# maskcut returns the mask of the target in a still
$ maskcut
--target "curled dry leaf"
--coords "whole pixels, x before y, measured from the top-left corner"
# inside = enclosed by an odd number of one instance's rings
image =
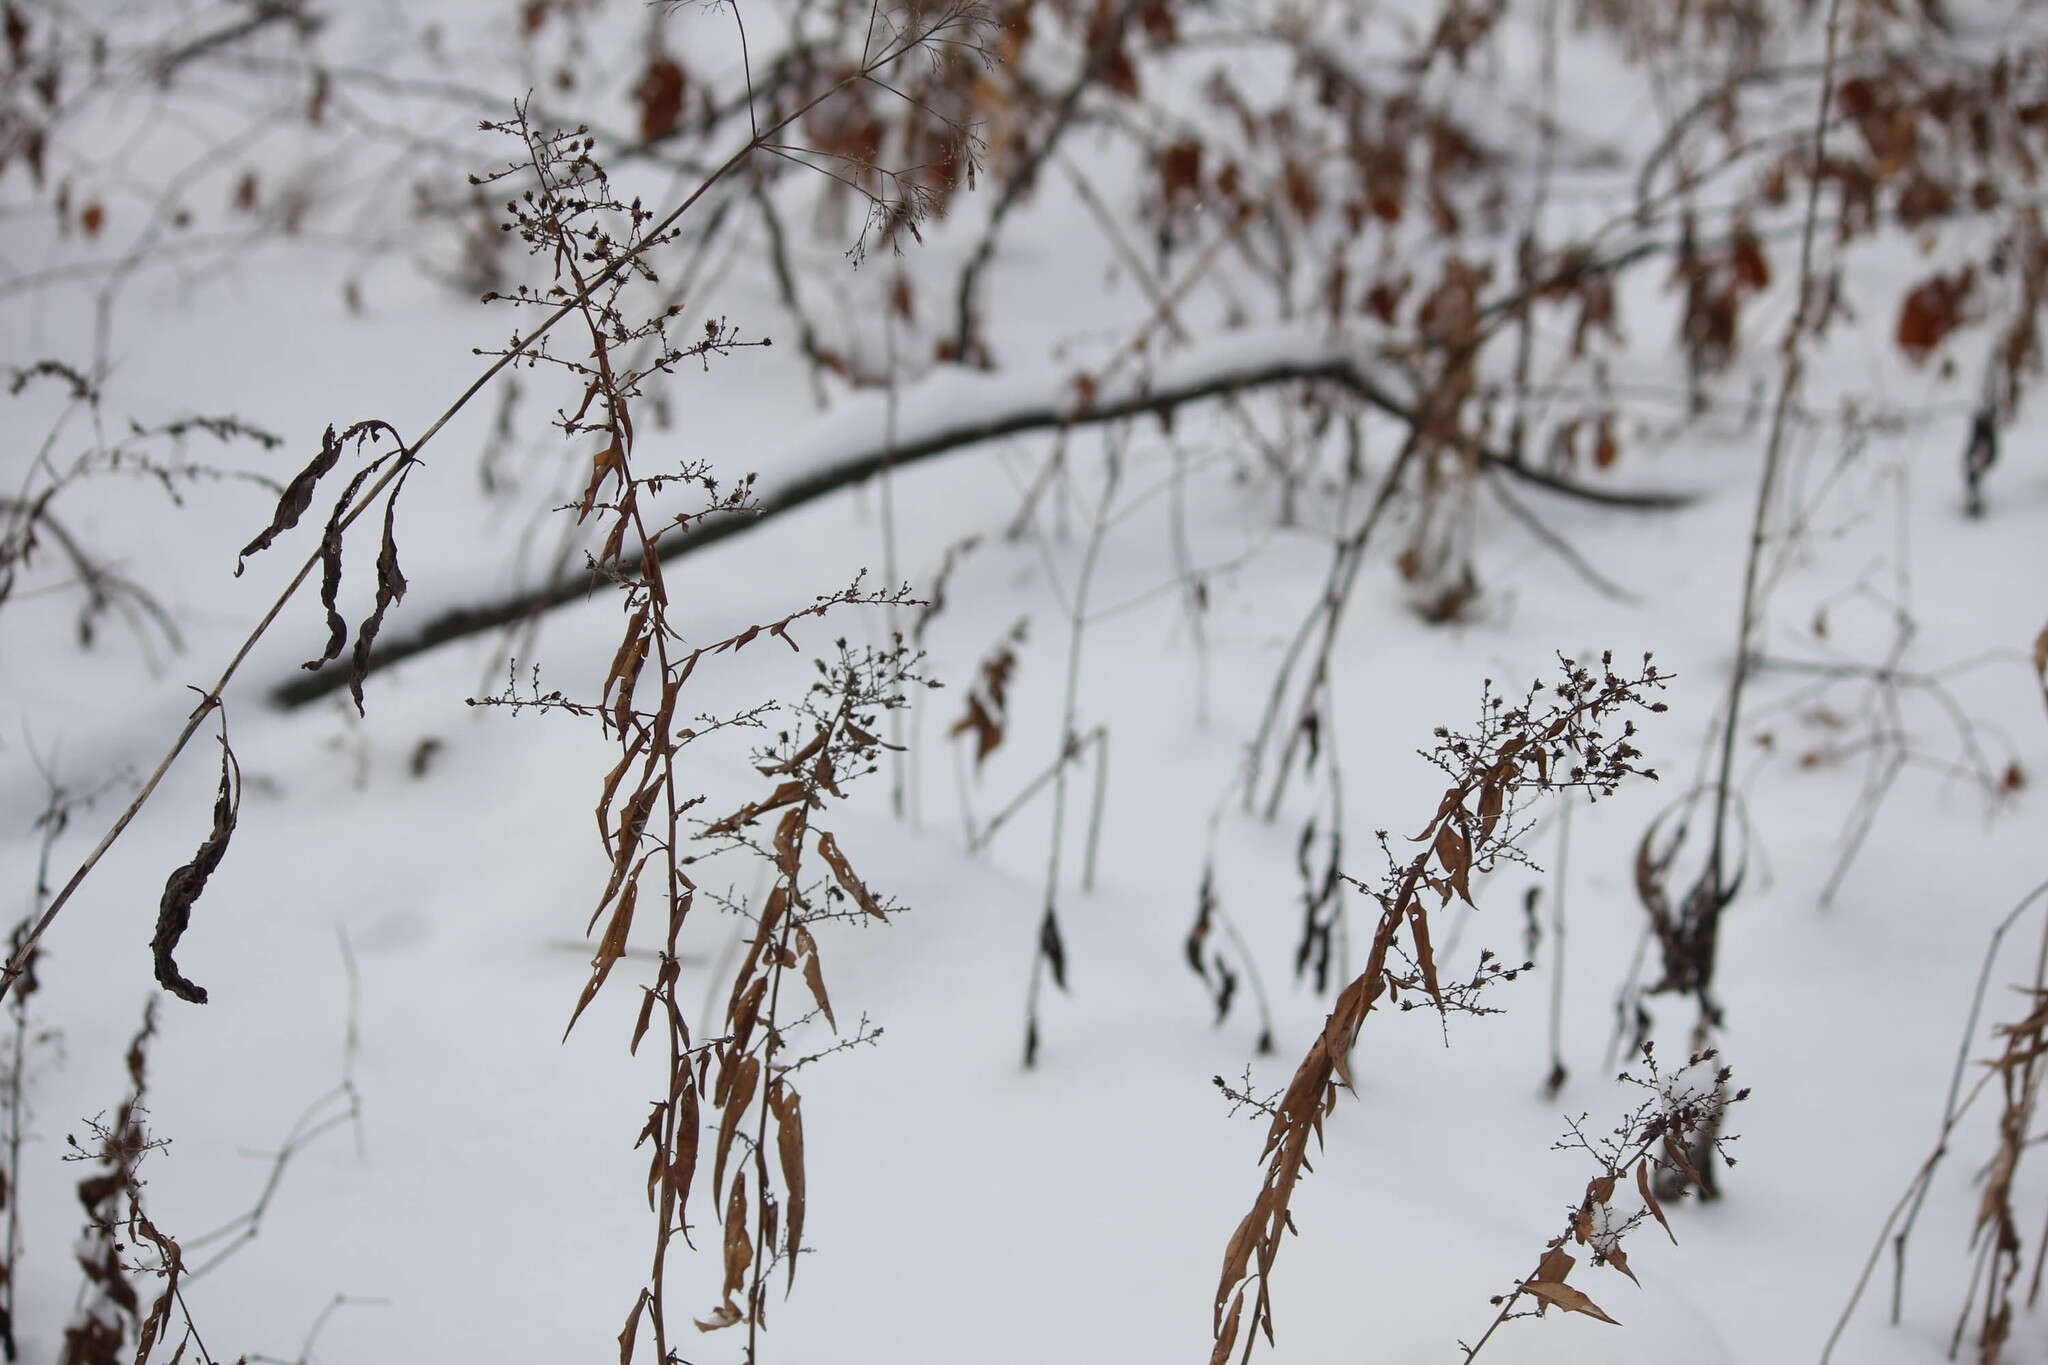
[[[802,961],[802,974],[807,987],[826,1018],[828,1025],[836,1032],[836,1023],[823,980],[815,941],[806,928],[797,924],[792,931],[793,942]]]
[[[208,992],[182,975],[172,956],[191,922],[192,908],[224,855],[238,818],[240,786],[239,767],[223,733],[221,773],[211,830],[191,861],[169,874],[161,900],[158,923],[152,943],[156,980],[173,994],[191,1003],[205,1004]]]
[[[755,1254],[747,1231],[748,1211],[745,1172],[736,1174],[724,1221],[725,1233],[724,1253],[725,1275],[723,1290],[726,1306],[730,1306],[734,1295],[744,1289],[746,1272]]]
[[[637,899],[640,873],[647,859],[644,855],[624,886],[592,960],[590,976],[580,996],[564,1033],[565,1040],[577,1021],[602,987],[612,968],[624,954]]]
[[[1581,1291],[1563,1282],[1531,1280],[1522,1285],[1524,1290],[1545,1303],[1557,1306],[1566,1311],[1580,1313],[1617,1326],[1621,1324],[1610,1316]]]
[[[1042,921],[1039,943],[1040,952],[1050,968],[1056,985],[1063,991],[1067,990],[1065,975],[1066,961],[1063,942],[1054,910],[1049,904]]]
[[[778,1124],[778,1152],[788,1203],[786,1231],[786,1258],[788,1262],[788,1283],[792,1287],[806,1211],[804,1164],[804,1144],[799,1095],[782,1081],[778,1080],[770,1088],[769,1104]]]
[[[281,495],[270,525],[243,548],[238,556],[235,574],[241,576],[246,558],[269,547],[277,536],[293,528],[309,507],[317,481],[333,468],[341,455],[342,443],[331,424],[323,436],[321,449],[309,464],[294,477]]]
[[[1636,1164],[1636,1182],[1639,1194],[1643,1200],[1646,1208],[1665,1231],[1672,1242],[1676,1243],[1675,1235],[1653,1190],[1650,1175],[1650,1164],[1646,1161]]]
[[[819,831],[818,850],[840,885],[866,913],[876,918],[886,920],[886,914],[875,896],[855,873],[829,831]]]
[[[394,517],[398,493],[403,484],[402,474],[387,500],[376,570],[377,581],[372,611],[359,627],[352,657],[348,685],[359,715],[364,715],[363,686],[374,642],[390,605],[404,596],[408,584],[399,567],[394,534]]]

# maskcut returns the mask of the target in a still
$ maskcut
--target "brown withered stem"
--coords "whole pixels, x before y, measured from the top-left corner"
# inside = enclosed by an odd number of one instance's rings
[[[1680,1182],[1681,1188],[1706,1188],[1707,1177],[1694,1158],[1702,1148],[1714,1159],[1733,1166],[1724,1146],[1736,1139],[1722,1130],[1726,1106],[1747,1099],[1747,1089],[1728,1094],[1729,1068],[1714,1066],[1717,1054],[1710,1050],[1690,1056],[1685,1066],[1668,1076],[1661,1072],[1651,1043],[1641,1053],[1642,1076],[1623,1071],[1617,1082],[1649,1092],[1644,1100],[1603,1138],[1588,1137],[1583,1114],[1567,1123],[1567,1133],[1553,1149],[1584,1151],[1599,1167],[1561,1233],[1549,1241],[1534,1271],[1506,1294],[1493,1299],[1499,1310],[1483,1334],[1469,1346],[1460,1343],[1463,1362],[1470,1364],[1505,1322],[1556,1308],[1620,1325],[1580,1289],[1565,1282],[1577,1262],[1566,1246],[1589,1247],[1594,1266],[1610,1266],[1635,1281],[1621,1239],[1652,1217],[1676,1241],[1658,1197],[1659,1176]],[[1626,1206],[1629,1183],[1634,1183],[1636,1208],[1616,1207],[1618,1192]],[[1526,1300],[1534,1300],[1534,1308],[1517,1308]]]
[[[748,1360],[756,1359],[770,1267],[786,1263],[792,1282],[805,1216],[801,1104],[781,1054],[789,1031],[814,1016],[790,1019],[783,1009],[783,974],[798,969],[821,1017],[833,1022],[811,926],[851,896],[857,916],[884,917],[889,908],[855,874],[832,834],[811,821],[845,782],[872,770],[881,713],[899,706],[917,661],[906,649],[852,652],[841,639],[836,663],[817,662],[818,679],[794,709],[796,724],[755,755],[755,768],[775,783],[770,793],[692,831],[690,813],[707,798],[684,787],[677,760],[685,746],[730,728],[764,728],[782,707],[770,702],[685,724],[681,695],[700,663],[738,653],[765,635],[800,651],[791,627],[846,605],[906,603],[906,593],[851,586],[710,644],[686,646],[662,569],[661,541],[687,533],[696,518],[749,505],[751,478],[721,486],[700,464],[648,474],[637,464],[633,410],[649,377],[750,344],[716,320],[690,344],[667,337],[673,306],[637,320],[630,286],[653,278],[638,261],[653,214],[616,198],[586,135],[539,132],[523,113],[497,127],[520,141],[521,160],[486,184],[521,174],[539,185],[507,204],[508,225],[550,269],[553,283],[496,296],[515,306],[552,307],[560,297],[575,300],[589,351],[564,358],[536,345],[523,358],[561,368],[583,396],[557,423],[567,437],[600,442],[575,518],[601,532],[589,578],[616,587],[625,629],[595,701],[577,701],[559,692],[520,694],[515,673],[503,694],[474,703],[563,713],[596,721],[620,752],[601,785],[594,812],[609,871],[585,933],[598,935],[588,977],[567,1021],[572,1031],[625,955],[644,887],[665,911],[666,933],[628,1045],[636,1053],[661,1011],[667,1076],[635,1144],[651,1148],[646,1190],[654,1225],[650,1264],[618,1337],[622,1365],[630,1361],[644,1324],[661,1362],[679,1359],[669,1309],[666,1260],[676,1237],[689,1238],[687,1207],[704,1129],[715,1132],[711,1200],[723,1234],[723,1299],[697,1326],[706,1332],[746,1322]],[[694,839],[716,852],[751,854],[771,866],[775,878],[732,979],[719,1036],[694,1041],[677,998],[681,935],[698,892],[685,848]],[[819,889],[804,871],[807,838],[837,884]],[[655,510],[676,487],[697,493],[701,507],[677,513]],[[775,1121],[778,1170],[769,1169],[769,1120]],[[757,837],[754,827],[772,814],[773,837]]]
[[[336,562],[340,537],[383,499],[387,505],[385,545],[390,546],[389,499],[396,483],[417,466],[418,453],[503,372],[522,359],[532,361],[548,333],[574,314],[588,321],[597,295],[631,273],[646,270],[644,255],[663,241],[710,190],[834,95],[869,83],[904,58],[973,29],[981,16],[970,7],[952,6],[928,13],[871,45],[858,64],[776,119],[763,119],[756,131],[659,219],[651,211],[631,239],[604,253],[572,288],[558,282],[555,293],[533,300],[546,310],[539,323],[518,334],[415,440],[404,442],[383,423],[359,423],[349,431],[365,438],[373,427],[392,437],[397,450],[361,475],[334,508],[321,542],[264,612],[195,707],[140,790],[51,901],[0,974],[0,1000],[12,990],[36,944],[109,849],[122,836],[219,701],[245,661],[316,569]],[[328,454],[332,439],[285,495],[298,505],[285,522],[295,522],[311,497],[314,483],[336,463]],[[358,689],[370,656],[361,637],[351,673]],[[385,555],[379,553],[379,607],[386,599]]]
[[[1478,728],[1469,735],[1438,729],[1436,746],[1423,755],[1452,780],[1433,815],[1413,840],[1420,850],[1402,864],[1388,851],[1389,871],[1376,889],[1351,881],[1380,908],[1365,970],[1347,985],[1277,1104],[1262,1154],[1267,1169],[1259,1196],[1228,1242],[1214,1304],[1212,1365],[1228,1360],[1242,1329],[1248,1293],[1252,1295],[1242,1358],[1248,1360],[1261,1329],[1272,1343],[1271,1275],[1283,1235],[1292,1226],[1291,1199],[1341,1088],[1350,1089],[1350,1056],[1366,1017],[1384,998],[1449,1012],[1483,1012],[1479,993],[1492,981],[1518,973],[1488,956],[1469,982],[1440,982],[1432,946],[1426,894],[1435,893],[1440,911],[1455,898],[1472,905],[1470,878],[1505,859],[1527,861],[1515,841],[1527,831],[1526,803],[1543,792],[1582,789],[1594,798],[1612,793],[1625,778],[1655,774],[1640,766],[1631,711],[1666,709],[1650,697],[1668,681],[1647,656],[1635,677],[1616,674],[1605,654],[1598,673],[1562,658],[1562,679],[1549,688],[1533,682],[1523,702],[1513,705],[1485,688]]]

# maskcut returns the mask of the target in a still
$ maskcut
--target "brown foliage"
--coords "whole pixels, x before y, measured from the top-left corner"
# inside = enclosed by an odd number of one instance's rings
[[[1435,813],[1411,842],[1421,849],[1403,864],[1395,862],[1377,889],[1353,881],[1380,909],[1364,971],[1346,986],[1273,1111],[1262,1156],[1267,1169],[1259,1196],[1229,1241],[1213,1306],[1214,1365],[1227,1360],[1239,1335],[1247,1291],[1253,1293],[1244,1357],[1248,1359],[1259,1330],[1272,1342],[1271,1274],[1284,1233],[1292,1228],[1291,1199],[1341,1090],[1351,1088],[1348,1064],[1353,1045],[1369,1014],[1383,999],[1448,1011],[1482,1013],[1478,995],[1492,981],[1517,974],[1486,953],[1470,981],[1446,983],[1439,978],[1429,927],[1429,916],[1458,898],[1472,905],[1471,874],[1488,872],[1499,859],[1520,856],[1515,841],[1526,828],[1517,819],[1527,799],[1544,792],[1581,787],[1593,795],[1610,794],[1626,777],[1655,774],[1635,765],[1633,709],[1663,710],[1648,697],[1666,681],[1648,662],[1634,679],[1615,674],[1606,655],[1599,675],[1563,660],[1563,677],[1546,700],[1540,681],[1516,707],[1486,691],[1478,730],[1468,735],[1437,730],[1438,745],[1427,757],[1452,779]],[[1620,735],[1606,738],[1600,730],[1620,719]]]

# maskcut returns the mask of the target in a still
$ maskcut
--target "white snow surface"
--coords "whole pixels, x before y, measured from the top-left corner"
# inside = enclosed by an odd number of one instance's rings
[[[843,1031],[864,1014],[885,1031],[802,1072],[810,1193],[793,1293],[772,1298],[764,1361],[1037,1364],[1204,1359],[1225,1241],[1260,1187],[1263,1122],[1231,1117],[1210,1078],[1282,1088],[1331,1003],[1292,971],[1301,886],[1294,843],[1312,814],[1327,828],[1326,766],[1296,784],[1273,822],[1241,814],[1233,784],[1286,641],[1323,589],[1336,511],[1327,461],[1286,526],[1276,490],[1215,403],[1121,438],[1117,517],[1100,547],[1079,658],[1079,728],[1106,727],[1111,750],[1098,879],[1078,884],[1088,781],[1080,780],[1058,890],[1071,991],[1047,993],[1035,1069],[1019,1066],[1051,814],[1042,798],[970,855],[964,808],[977,822],[1038,775],[1057,751],[1072,602],[1099,485],[1104,433],[1067,443],[1075,483],[1016,541],[1002,535],[1052,441],[1044,435],[952,453],[892,478],[899,575],[923,597],[949,547],[973,533],[928,631],[929,673],[908,725],[909,814],[891,813],[886,764],[829,824],[867,881],[907,907],[884,927],[828,926],[823,964]],[[565,1041],[605,863],[590,808],[612,759],[593,727],[464,706],[504,686],[497,637],[460,641],[378,675],[352,709],[273,710],[263,692],[317,652],[325,627],[309,590],[269,633],[227,695],[246,785],[239,830],[178,952],[205,1006],[163,999],[149,1060],[150,1216],[181,1240],[251,1206],[270,1157],[356,1038],[361,1116],[297,1152],[258,1235],[186,1294],[215,1358],[287,1358],[337,1295],[350,1298],[322,1327],[312,1358],[332,1363],[606,1359],[642,1280],[650,1236],[642,1155],[632,1149],[661,1060],[626,1054],[650,962],[633,956]],[[1724,1197],[1628,1243],[1639,1284],[1583,1266],[1573,1280],[1625,1326],[1555,1312],[1505,1327],[1487,1358],[1676,1365],[1814,1360],[1878,1233],[1932,1142],[1992,927],[2043,878],[2048,711],[2024,656],[2048,618],[2048,435],[2037,400],[2008,436],[1987,517],[1962,516],[1955,460],[1970,384],[1906,368],[1876,306],[1868,342],[1836,332],[1809,377],[1808,406],[1830,413],[1841,394],[1908,420],[1873,436],[1817,507],[1814,533],[1770,559],[1767,650],[1836,663],[1882,655],[1889,594],[1917,623],[1905,667],[1942,676],[1993,767],[2025,785],[1990,801],[1965,776],[1909,766],[1826,905],[1867,763],[1854,684],[1763,674],[1741,738],[1756,863],[1724,924],[1719,1042],[1743,1102]],[[1553,1146],[1571,1117],[1602,1133],[1637,1102],[1611,1079],[1616,995],[1637,951],[1636,840],[1704,772],[1729,674],[1762,435],[1723,412],[1631,422],[1608,487],[1700,490],[1675,512],[1618,511],[1529,489],[1517,495],[1635,600],[1595,589],[1484,498],[1475,566],[1485,590],[1469,620],[1431,627],[1402,594],[1389,528],[1352,599],[1333,662],[1348,871],[1427,819],[1442,788],[1416,752],[1438,726],[1467,727],[1494,679],[1513,695],[1556,662],[1649,653],[1676,677],[1641,746],[1663,777],[1579,806],[1543,809],[1526,849],[1437,930],[1447,972],[1470,971],[1480,948],[1520,961],[1525,890],[1540,887],[1538,969],[1495,989],[1504,1014],[1374,1013],[1361,1040],[1272,1284],[1277,1345],[1259,1356],[1299,1363],[1458,1359],[1596,1174]],[[234,553],[269,518],[271,495],[225,482],[190,489],[181,508],[143,481],[95,480],[59,503],[74,528],[165,602],[185,635],[182,653],[115,624],[83,650],[59,589],[0,607],[0,894],[32,902],[47,773],[95,799],[53,846],[61,880],[125,805],[204,688],[312,545],[309,524],[233,577]],[[109,353],[109,421],[232,410],[288,443],[269,456],[236,446],[220,458],[289,478],[321,431],[372,414],[419,431],[479,369],[470,347],[497,343],[509,317],[429,280],[402,253],[367,266],[360,316],[341,307],[336,258],[315,242],[253,246],[215,269],[142,271],[127,283]],[[218,751],[203,732],[46,938],[30,1048],[17,1327],[25,1360],[53,1359],[75,1301],[78,1168],[61,1159],[126,1091],[121,1055],[154,991],[148,946],[164,878],[205,833]],[[897,438],[1070,389],[1134,329],[1145,309],[1069,196],[1047,192],[998,255],[990,284],[1004,363],[994,376],[934,372],[897,395]],[[529,374],[514,497],[479,494],[488,402],[459,418],[425,456],[397,516],[410,588],[389,629],[532,581],[580,479],[543,416],[576,396]],[[887,437],[883,394],[836,391],[820,414],[765,271],[739,270],[692,316],[723,315],[778,342],[663,381],[669,418],[635,457],[759,473],[763,490]],[[674,564],[669,583],[694,644],[775,618],[866,572],[880,580],[880,488],[830,496]],[[1889,1325],[1889,1260],[1837,1350],[1837,1361],[1927,1365],[1944,1358],[1971,1264],[1974,1174],[1993,1150],[1989,1104],[1964,1124],[1935,1183],[1911,1248],[1902,1317]],[[1212,847],[1218,898],[1246,934],[1273,1003],[1275,1054],[1244,991],[1220,1027],[1181,953]],[[1275,355],[1372,354],[1372,338],[1277,325],[1211,335],[1146,361],[1154,386]],[[588,695],[616,645],[615,603],[595,596],[548,617],[530,656],[544,687]],[[949,734],[981,658],[1027,617],[1005,743],[977,773]],[[705,663],[685,707],[713,714],[794,692],[809,664],[772,639]],[[91,309],[60,287],[2,298],[5,361],[91,351]],[[1624,302],[1633,348],[1618,380],[1678,388],[1683,363],[1669,341],[1671,297]],[[717,1234],[698,1177],[697,1251],[671,1257],[672,1300],[705,1313],[718,1301]],[[1972,1055],[1994,1049],[2042,930],[2038,911],[1996,965]],[[710,991],[740,921],[700,905],[685,934],[682,998]],[[1543,1092],[1561,852],[1569,943],[1561,1010],[1568,1082]],[[1169,509],[1185,458],[1184,517],[1210,602],[1198,648],[1177,578]],[[867,270],[930,271],[933,307],[972,233],[943,227]],[[1749,312],[1750,369],[1724,378],[1744,396],[1792,308],[1787,271]],[[845,610],[792,629],[805,651],[883,641],[880,610]],[[705,747],[693,780],[727,808],[756,793],[743,749]],[[57,408],[34,391],[16,403],[5,460],[11,488]],[[1812,496],[1841,449],[1825,423],[1797,440],[1790,500]],[[1918,753],[1960,761],[1943,707],[1916,696],[1901,717]],[[1850,261],[1852,285],[1909,271],[1911,243]],[[345,614],[367,607],[372,548],[351,543]],[[2006,1360],[2048,1354],[2048,1318],[2022,1314]],[[1682,1053],[1689,1011],[1655,1001],[1662,1052]],[[735,1331],[690,1339],[692,1361],[740,1358]],[[2015,1206],[2037,1223],[2048,1181],[2023,1166]],[[1399,433],[1367,422],[1368,472],[1386,468]],[[79,248],[27,240],[13,266]]]

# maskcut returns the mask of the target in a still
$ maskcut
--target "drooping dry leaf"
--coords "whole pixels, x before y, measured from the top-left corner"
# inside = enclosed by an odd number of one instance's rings
[[[823,980],[815,942],[805,927],[798,925],[792,930],[795,946],[802,960],[802,974],[807,987],[836,1034],[836,1023]]]
[[[1951,333],[1969,319],[1966,308],[1975,284],[1974,268],[1966,265],[1954,276],[1938,273],[1911,290],[1902,301],[1896,332],[1896,343],[1914,364],[1924,363]]]
[[[745,1174],[743,1170],[736,1174],[724,1219],[724,1260],[725,1276],[723,1293],[728,1304],[745,1287],[745,1274],[753,1258],[753,1248],[747,1232],[749,1209]]]
[[[1240,1288],[1221,1324],[1212,1353],[1210,1365],[1225,1365],[1232,1352],[1239,1332],[1245,1290]]]
[[[1531,1280],[1523,1285],[1525,1291],[1545,1302],[1557,1306],[1566,1311],[1580,1313],[1617,1326],[1621,1324],[1601,1309],[1585,1294],[1572,1286],[1560,1282]]]
[[[319,556],[322,568],[321,602],[325,611],[330,633],[328,641],[320,656],[303,664],[304,670],[316,670],[339,655],[346,642],[346,624],[339,612],[337,600],[341,580],[344,525],[347,510],[355,495],[376,466],[372,465],[356,472],[335,504],[323,531]]]
[[[239,766],[223,734],[221,773],[211,829],[190,862],[173,871],[167,880],[160,902],[159,918],[152,944],[156,980],[173,994],[193,1004],[206,1004],[208,992],[183,976],[172,957],[182,937],[190,926],[193,906],[222,859],[238,820],[240,784]]]
[[[714,1308],[708,1317],[695,1319],[695,1325],[703,1332],[707,1333],[729,1327],[741,1321],[742,1316],[738,1307],[730,1303],[723,1303]]]
[[[680,126],[686,88],[685,74],[680,66],[666,54],[656,53],[650,61],[633,93],[640,113],[640,135],[643,142],[652,143],[674,134]]]
[[[886,919],[886,915],[878,900],[855,873],[829,831],[820,831],[818,839],[818,850],[841,887],[858,903],[864,912],[879,919]]]
[[[634,1305],[618,1338],[621,1350],[620,1365],[630,1365],[637,1334],[638,1323],[650,1296],[644,1290],[636,1296]]]
[[[1575,1258],[1559,1246],[1550,1248],[1541,1259],[1531,1282],[1543,1282],[1562,1283],[1576,1263]]]
[[[1654,1194],[1649,1173],[1649,1161],[1642,1161],[1636,1165],[1636,1182],[1639,1194],[1647,1209],[1663,1228],[1672,1242],[1676,1244],[1675,1234],[1672,1230],[1658,1200]]]
[[[770,1089],[770,1104],[778,1124],[778,1153],[787,1199],[787,1238],[788,1284],[792,1287],[799,1254],[806,1207],[803,1133],[799,1095],[779,1079]]]
[[[722,1083],[720,1089],[728,1091],[722,1105],[720,1129],[715,1150],[713,1192],[721,1185],[730,1151],[739,1123],[752,1099],[760,1075],[760,1065],[757,1057],[747,1056],[726,1074],[732,1077],[728,1087]],[[734,1190],[744,1188],[744,1171],[735,1175]]]
[[[1444,1004],[1437,973],[1427,922],[1427,915],[1420,901],[1411,901],[1406,911],[1417,963],[1422,974],[1425,987],[1437,1009],[1442,1010]]]
[[[309,464],[291,480],[280,497],[270,525],[241,550],[234,574],[241,576],[246,558],[269,547],[277,536],[293,528],[310,505],[314,489],[319,479],[333,468],[341,455],[342,443],[331,424],[323,436],[321,449]]]
[[[602,987],[613,966],[624,954],[636,903],[640,872],[647,860],[643,857],[627,881],[619,897],[591,963],[591,974],[582,991],[563,1035],[565,1040],[580,1017]]]
[[[1042,919],[1039,943],[1040,952],[1050,968],[1055,984],[1063,991],[1067,990],[1065,975],[1066,962],[1063,942],[1053,908],[1049,904]]]
[[[154,1245],[162,1259],[166,1282],[138,1329],[137,1361],[146,1361],[169,1321],[174,1300],[179,1294],[179,1282],[183,1271],[182,1250],[177,1242],[157,1229],[137,1206],[133,1210],[132,1225],[137,1234]]]
[[[404,596],[408,585],[398,563],[394,532],[394,516],[398,492],[403,480],[402,474],[399,484],[393,487],[387,501],[376,568],[377,579],[372,611],[359,627],[352,657],[348,686],[359,715],[364,715],[363,686],[374,642],[390,605]]]

